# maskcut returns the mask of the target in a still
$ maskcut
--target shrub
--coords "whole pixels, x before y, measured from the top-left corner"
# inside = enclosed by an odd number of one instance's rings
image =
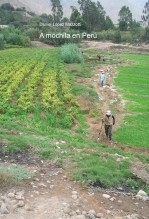
[[[64,62],[69,63],[81,63],[83,61],[83,57],[81,52],[77,45],[72,43],[73,44],[66,44],[61,47],[61,55]]]
[[[0,50],[4,49],[4,47],[5,43],[4,38],[2,34],[0,34]]]
[[[26,36],[22,36],[22,44],[24,47],[28,47],[31,46],[30,38]]]
[[[133,39],[132,34],[128,31],[122,31],[121,34],[121,41],[124,42],[131,43]]]
[[[9,33],[9,35],[7,39],[7,43],[15,45],[22,45],[22,42],[21,35],[19,35],[16,33]]]
[[[121,36],[120,31],[116,31],[114,37],[113,38],[113,42],[116,43],[121,43]]]
[[[39,38],[39,31],[37,29],[31,28],[25,31],[25,35],[27,35],[30,39],[31,40],[35,40]]]

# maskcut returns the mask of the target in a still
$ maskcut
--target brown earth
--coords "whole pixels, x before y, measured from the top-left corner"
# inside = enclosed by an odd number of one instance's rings
[[[24,200],[24,206],[16,209],[5,215],[0,213],[0,218],[13,219],[30,219],[34,218],[39,219],[71,219],[82,219],[77,215],[82,215],[92,209],[101,214],[103,219],[149,219],[149,214],[148,201],[144,201],[136,199],[135,195],[131,194],[127,189],[119,188],[116,190],[105,190],[100,188],[86,187],[81,185],[75,181],[71,181],[69,175],[71,171],[69,160],[66,163],[63,168],[58,167],[55,161],[43,161],[35,157],[31,157],[27,154],[21,154],[14,157],[4,156],[0,158],[2,163],[11,163],[18,164],[28,169],[29,171],[34,172],[35,175],[32,179],[28,180],[18,187],[15,187],[7,191],[2,191],[1,195],[8,194],[8,192],[24,191],[23,202]],[[94,69],[94,78],[84,80],[84,84],[94,85],[99,97],[99,101],[102,101],[101,114],[102,114],[109,109],[110,100],[114,105],[113,111],[116,115],[116,124],[114,129],[117,129],[121,123],[123,118],[127,113],[123,107],[125,103],[122,98],[113,85],[113,79],[116,73],[116,65],[110,66],[101,65]],[[149,176],[146,170],[147,167],[137,161],[132,167],[132,171],[136,177],[144,179],[148,184]],[[88,119],[90,127],[91,139],[96,140],[97,139],[101,120]],[[117,143],[113,143],[112,147],[117,147],[127,151],[132,151],[135,153],[149,154],[149,150],[140,148],[135,148],[125,145],[121,145]],[[96,42],[84,42],[89,48],[108,49],[114,44]],[[98,75],[102,69],[106,72],[106,84],[104,87],[100,87],[98,83]],[[106,143],[103,128],[100,137],[100,141]],[[103,194],[109,194],[110,198],[103,197]],[[98,218],[96,217],[85,217],[88,218]],[[107,146],[111,147],[112,146],[107,143]]]

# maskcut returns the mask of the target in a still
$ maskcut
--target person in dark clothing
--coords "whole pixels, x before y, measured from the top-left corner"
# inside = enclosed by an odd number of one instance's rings
[[[112,139],[112,127],[115,123],[115,117],[112,115],[110,110],[109,109],[106,113],[106,114],[102,120],[102,124],[104,124],[105,132],[107,138],[111,143]]]
[[[100,62],[101,56],[100,55],[97,55],[97,60],[98,58]]]

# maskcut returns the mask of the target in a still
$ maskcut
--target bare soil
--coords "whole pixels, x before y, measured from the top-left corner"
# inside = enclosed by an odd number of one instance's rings
[[[24,190],[24,198],[25,206],[14,211],[6,215],[0,214],[0,218],[11,219],[61,219],[66,218],[68,219],[73,218],[72,215],[80,214],[84,211],[87,212],[92,209],[103,215],[102,219],[122,219],[126,218],[143,219],[149,219],[149,214],[148,201],[145,202],[141,200],[136,199],[134,195],[121,188],[119,190],[105,190],[100,188],[86,187],[81,185],[75,181],[71,181],[69,175],[70,171],[70,166],[69,161],[66,162],[63,168],[57,167],[56,162],[54,161],[42,161],[37,157],[22,153],[15,156],[8,154],[1,154],[0,161],[3,163],[12,163],[21,165],[35,174],[34,178],[27,180],[22,184],[7,191],[1,191],[1,196],[9,192],[20,190]],[[113,129],[118,128],[127,112],[125,112],[123,107],[125,103],[122,98],[118,93],[112,82],[116,72],[116,66],[100,66],[95,69],[93,78],[84,80],[84,84],[94,85],[99,97],[99,101],[102,101],[102,108],[100,109],[103,114],[109,109],[110,100],[115,102],[113,111],[116,113],[116,124]],[[143,179],[148,183],[149,177],[143,165],[137,162],[132,166],[132,170],[136,176]],[[101,120],[88,119],[90,127],[91,139],[96,140],[97,139]],[[112,148],[113,147],[117,147],[127,151],[131,150],[135,153],[140,153],[149,154],[149,149],[135,148],[125,145],[121,145],[113,142]],[[111,46],[116,46],[110,43],[92,42],[85,42],[85,46],[92,48],[105,49],[109,50]],[[98,75],[102,69],[107,72],[107,78],[105,87],[100,87],[98,81]],[[103,130],[101,130],[100,141],[105,143],[110,148],[111,146],[106,142]],[[108,194],[112,199],[107,199],[103,197],[103,194]],[[39,47],[44,46],[40,43],[34,43],[35,46]],[[76,197],[72,196],[74,191],[77,193]],[[68,205],[69,207],[69,213],[68,210]]]

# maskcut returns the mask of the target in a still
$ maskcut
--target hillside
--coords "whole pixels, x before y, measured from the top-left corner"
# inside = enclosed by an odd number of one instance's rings
[[[122,0],[124,1],[115,0],[114,3],[112,1],[108,0],[100,0],[100,2],[104,8],[106,12],[106,14],[110,16],[113,21],[116,22],[118,18],[118,13],[120,10],[122,6],[127,5],[130,9],[132,12],[134,19],[139,20],[141,19],[142,11],[144,7],[146,0],[139,1],[139,0],[136,1],[132,0]],[[0,4],[2,4],[8,2],[12,4],[13,6],[18,7],[24,7],[24,5],[27,9],[32,11],[38,14],[46,13],[50,13],[50,7],[49,0],[31,0],[33,1],[27,0],[26,1],[20,0],[1,0]],[[78,0],[71,0],[73,1],[67,0],[69,1],[63,0],[61,1],[64,9],[64,14],[67,16],[69,16],[71,12],[70,7],[71,5],[78,6],[77,1]]]

